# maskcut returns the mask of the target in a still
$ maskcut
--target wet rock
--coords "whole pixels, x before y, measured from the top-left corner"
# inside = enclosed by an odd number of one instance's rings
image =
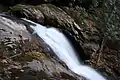
[[[10,41],[16,40],[20,40],[20,35],[21,35],[23,39],[30,39],[30,35],[25,26],[26,25],[20,24],[18,24],[10,19],[0,16],[0,24],[1,28],[0,26],[0,31],[1,35],[0,33],[0,39],[1,41],[6,40],[12,40]]]
[[[1,14],[0,19],[0,49],[1,53],[0,56],[3,55],[9,55],[7,54],[12,55],[20,52],[16,51],[16,47],[17,48],[23,49],[22,48],[21,46],[25,43],[22,42],[22,40],[25,41],[23,40],[28,40],[28,42],[31,38],[31,35],[30,34],[27,30],[26,26],[23,24],[19,22],[21,21],[16,19],[18,18],[13,17],[13,19],[9,18],[6,18],[10,16],[3,17],[4,15],[4,14]],[[18,47],[17,45],[18,45],[20,46]],[[19,43],[17,44],[15,43]]]
[[[34,21],[36,21],[42,24],[44,23],[45,18],[42,13],[39,9],[39,8],[36,7],[36,8],[33,6],[27,6],[19,4],[17,6],[11,7],[11,12],[12,10],[13,14],[18,16],[19,17],[24,17],[30,19]]]

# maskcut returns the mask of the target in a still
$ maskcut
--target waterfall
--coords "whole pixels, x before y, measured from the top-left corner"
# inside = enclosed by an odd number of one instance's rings
[[[87,78],[87,79],[92,80],[106,80],[106,79],[93,69],[92,68],[85,65],[82,65],[78,59],[73,48],[66,37],[58,30],[55,28],[47,28],[41,25],[26,19],[24,19],[24,20],[29,22],[33,24],[36,24],[34,25],[30,25],[30,27],[34,30],[33,34],[35,33],[39,35],[39,37],[41,37],[45,42],[47,44],[51,47],[54,52],[58,57],[60,60],[64,61],[70,70],[77,74]]]

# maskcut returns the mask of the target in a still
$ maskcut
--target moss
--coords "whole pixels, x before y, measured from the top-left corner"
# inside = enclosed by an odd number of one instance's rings
[[[10,12],[19,11],[20,11],[26,8],[27,9],[28,8],[35,9],[39,9],[40,7],[40,5],[38,6],[27,5],[26,7],[26,5],[18,4],[17,5],[10,7]]]
[[[30,52],[25,55],[28,56],[29,56],[35,59],[46,59],[47,58],[44,53],[36,52]]]
[[[44,4],[40,6],[46,6],[50,8],[58,9],[55,5],[49,4],[45,5],[47,4]]]
[[[21,62],[19,63],[24,64],[28,62],[31,62],[33,59],[40,60],[48,59],[46,55],[44,53],[36,52],[29,52],[24,55],[19,56],[15,58],[14,57],[14,61]]]
[[[11,7],[10,6],[10,11],[19,11],[23,9],[24,7],[25,9],[25,5],[19,4],[16,5]]]

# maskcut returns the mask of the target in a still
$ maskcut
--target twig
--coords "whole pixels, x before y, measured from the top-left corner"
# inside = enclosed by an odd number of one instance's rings
[[[98,66],[101,59],[102,52],[104,44],[104,39],[102,39],[102,40],[99,51],[98,50],[98,55],[97,64]]]
[[[17,54],[8,58],[7,59],[7,60],[18,56],[22,55],[22,53],[18,54]]]

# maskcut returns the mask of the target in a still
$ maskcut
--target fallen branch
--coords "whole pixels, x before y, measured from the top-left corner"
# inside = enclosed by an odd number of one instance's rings
[[[8,58],[5,59],[8,60],[19,56],[23,54],[21,53],[19,54],[17,54]]]
[[[104,45],[104,40],[103,38],[98,52],[98,58],[96,64],[99,65],[101,58],[102,52]]]

